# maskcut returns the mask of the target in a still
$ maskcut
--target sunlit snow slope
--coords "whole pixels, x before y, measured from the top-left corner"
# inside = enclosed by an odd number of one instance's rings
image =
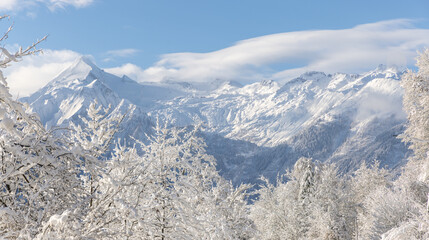
[[[361,75],[345,74],[335,74],[331,75],[319,72],[309,72],[282,84],[267,80],[243,86],[233,81],[215,81],[204,86],[180,82],[148,83],[140,84],[125,76],[121,78],[107,73],[97,67],[86,58],[81,58],[72,66],[59,75],[46,86],[31,96],[22,100],[30,103],[33,110],[39,113],[43,122],[48,126],[60,125],[72,121],[78,121],[77,115],[84,114],[86,108],[94,99],[106,106],[111,104],[115,110],[124,113],[130,108],[132,109],[122,127],[124,137],[131,136],[141,138],[150,131],[150,127],[156,118],[167,121],[171,125],[182,127],[202,122],[205,126],[202,136],[207,140],[208,152],[216,157],[220,172],[235,183],[244,182],[255,182],[261,174],[273,179],[289,167],[301,156],[312,157],[318,160],[336,162],[342,171],[355,170],[363,161],[370,162],[377,160],[391,168],[401,165],[407,153],[407,147],[396,138],[403,130],[405,115],[402,110],[402,90],[398,82],[402,73],[399,69],[380,66],[373,71]]]

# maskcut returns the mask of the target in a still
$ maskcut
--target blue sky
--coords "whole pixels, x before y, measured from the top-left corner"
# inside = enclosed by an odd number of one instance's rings
[[[413,57],[411,53],[424,47],[429,28],[429,1],[425,0],[408,2],[391,0],[387,1],[311,1],[307,0],[297,1],[274,0],[256,1],[220,0],[214,1],[192,0],[175,1],[159,0],[155,1],[141,0],[1,0],[0,12],[12,15],[12,20],[1,23],[3,28],[13,20],[15,27],[6,43],[12,47],[16,44],[26,45],[48,33],[49,39],[40,46],[48,51],[40,62],[51,65],[43,71],[51,73],[39,76],[45,77],[65,66],[78,55],[90,55],[99,66],[119,75],[127,74],[139,81],[157,81],[168,78],[199,81],[221,78],[237,78],[243,82],[250,82],[262,78],[281,79],[291,77],[311,68],[315,70],[356,72],[375,68],[378,63],[388,64],[411,65]],[[348,64],[338,64],[331,60],[322,62],[315,59],[337,58],[339,62],[345,57],[338,53],[328,55],[320,48],[331,49],[340,44],[346,53],[358,55],[362,52],[380,52],[385,57],[378,59],[370,54],[350,60]],[[34,59],[29,63],[33,71],[43,66]],[[243,54],[256,48],[263,53],[254,56]],[[371,47],[360,51],[356,45],[363,42],[362,48]],[[23,77],[22,73],[15,72],[10,74]],[[282,45],[277,42],[288,42],[288,47]],[[347,51],[355,45],[357,51]],[[349,41],[350,45],[342,46],[344,41]],[[292,41],[299,38],[307,39],[302,41]],[[25,95],[31,90],[20,91]],[[320,47],[311,51],[315,44]],[[399,49],[399,44],[401,50],[389,51],[393,48]],[[219,77],[215,72],[224,72]],[[278,52],[284,54],[275,58]],[[389,35],[386,39],[379,35]],[[351,36],[343,40],[344,35]],[[302,50],[291,54],[296,49]],[[309,45],[299,45],[303,42]],[[370,59],[364,61],[365,56]],[[55,67],[54,60],[58,63]]]

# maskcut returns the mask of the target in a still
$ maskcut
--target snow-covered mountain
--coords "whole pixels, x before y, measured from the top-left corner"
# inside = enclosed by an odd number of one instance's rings
[[[319,72],[308,72],[283,84],[268,80],[243,86],[233,81],[216,81],[205,86],[186,83],[169,82],[140,84],[125,76],[121,78],[105,72],[85,58],[81,58],[43,88],[29,97],[21,100],[28,102],[33,110],[39,113],[43,122],[49,126],[65,124],[69,121],[78,121],[78,114],[85,114],[85,109],[94,99],[106,106],[111,104],[116,112],[125,112],[131,109],[122,127],[125,131],[120,135],[141,138],[149,131],[153,121],[157,117],[175,126],[186,126],[201,122],[206,123],[202,135],[206,140],[208,152],[216,157],[221,173],[235,183],[244,182],[255,182],[261,174],[273,179],[281,172],[290,167],[301,156],[312,157],[318,160],[336,162],[343,171],[353,170],[364,161],[380,161],[382,166],[386,165],[392,168],[402,164],[408,148],[396,138],[402,132],[406,117],[402,110],[402,90],[399,84],[400,77],[403,72],[397,69],[380,66],[373,71],[361,75],[351,74],[327,74]]]
[[[143,138],[146,132],[150,131],[152,127],[152,122],[145,112],[141,109],[140,105],[150,104],[148,100],[143,98],[136,102],[134,100],[127,97],[127,91],[132,95],[147,91],[141,85],[131,80],[126,77],[120,78],[105,72],[93,64],[89,59],[82,57],[52,80],[44,87],[35,93],[28,97],[20,99],[23,101],[30,103],[31,110],[38,113],[42,122],[49,128],[55,126],[67,125],[69,121],[81,123],[79,116],[85,116],[88,107],[95,100],[106,108],[111,106],[111,114],[123,114],[127,113],[122,125],[119,137],[132,136],[136,138]]]

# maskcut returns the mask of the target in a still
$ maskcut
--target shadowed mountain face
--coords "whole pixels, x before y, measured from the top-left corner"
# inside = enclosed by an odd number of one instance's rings
[[[343,172],[353,171],[363,162],[380,161],[380,165],[395,168],[403,164],[408,151],[406,146],[396,138],[403,130],[406,117],[402,109],[402,90],[398,84],[402,72],[395,69],[381,66],[375,70],[361,75],[341,74],[330,75],[319,72],[309,72],[287,82],[282,85],[273,81],[264,81],[243,86],[233,81],[216,81],[205,86],[188,83],[171,81],[159,83],[138,83],[125,76],[121,78],[105,72],[85,58],[81,58],[54,79],[46,86],[30,96],[21,100],[29,103],[33,111],[39,113],[42,122],[48,126],[64,125],[71,121],[79,123],[79,115],[86,115],[86,109],[94,100],[106,107],[110,105],[112,114],[127,114],[118,137],[126,138],[128,142],[132,142],[131,137],[144,140],[145,134],[149,134],[156,118],[166,122],[171,126],[183,127],[203,122],[204,126],[201,135],[206,141],[208,153],[212,154],[217,160],[221,174],[235,183],[248,182],[254,183],[262,175],[274,180],[277,176],[293,165],[298,158],[304,156],[324,161],[335,162]]]

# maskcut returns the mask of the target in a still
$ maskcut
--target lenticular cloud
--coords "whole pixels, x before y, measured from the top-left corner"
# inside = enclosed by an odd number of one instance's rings
[[[206,53],[176,53],[163,55],[161,60],[146,70],[144,75],[140,74],[140,81],[159,81],[166,80],[189,81],[197,81],[202,82],[216,79],[233,80],[240,80],[244,82],[258,81],[262,77],[267,77],[279,80],[290,78],[309,70],[314,70],[328,72],[360,72],[369,70],[380,64],[406,66],[412,65],[417,51],[422,49],[424,45],[429,45],[429,30],[416,28],[411,20],[403,19],[393,20],[361,25],[349,29],[305,31],[282,33],[264,36],[241,41],[228,48]],[[283,69],[275,66],[284,65]],[[287,65],[295,65],[289,69]],[[296,63],[300,63],[298,67]]]

